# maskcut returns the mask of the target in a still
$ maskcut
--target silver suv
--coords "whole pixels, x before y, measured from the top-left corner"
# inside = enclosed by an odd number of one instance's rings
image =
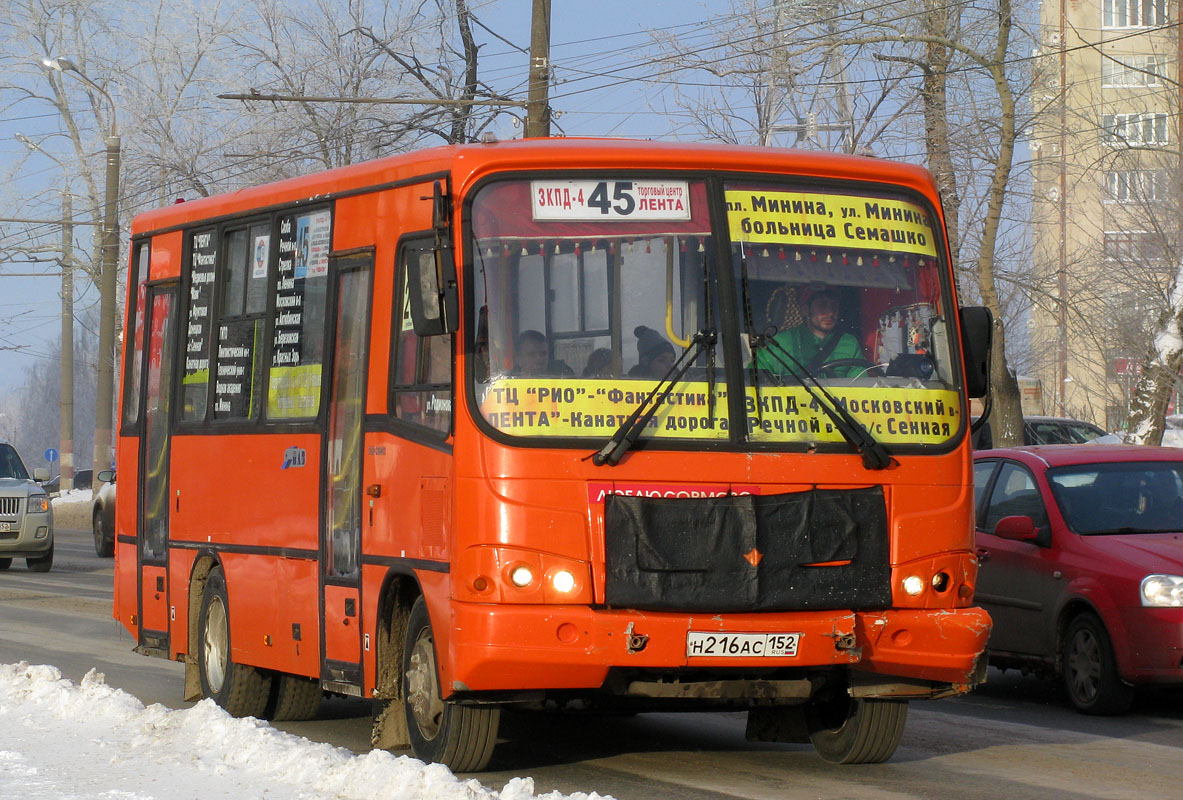
[[[24,557],[31,572],[47,572],[52,568],[54,547],[52,510],[48,495],[38,482],[48,480],[48,470],[42,468],[34,470],[34,479],[30,476],[14,447],[0,438],[0,571],[9,568],[14,557]]]

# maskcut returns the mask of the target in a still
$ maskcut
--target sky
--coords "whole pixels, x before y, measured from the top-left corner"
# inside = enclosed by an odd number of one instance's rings
[[[646,65],[638,49],[650,42],[650,30],[670,30],[701,38],[699,23],[730,11],[728,0],[703,0],[699,2],[636,2],[632,0],[599,0],[595,3],[552,0],[551,56],[558,80],[551,88],[556,134],[667,138],[674,134],[677,123],[661,113],[665,96],[674,83],[640,86],[632,81]],[[26,367],[59,367],[50,357],[60,333],[60,279],[54,276],[26,277],[20,273],[55,273],[55,264],[4,264],[0,266],[0,395],[21,383]],[[53,212],[61,180],[61,167],[17,141],[16,134],[33,137],[54,130],[60,121],[43,106],[35,109],[27,104],[0,113],[0,176],[7,175],[19,165],[23,178],[17,186],[0,187],[0,218],[29,216],[7,206],[44,192],[46,212],[37,218],[61,217]],[[481,77],[504,90],[524,93],[532,0],[470,0],[469,5],[478,19],[520,50],[476,27],[481,49]],[[84,279],[78,281],[76,312],[97,302],[99,292]],[[520,130],[506,124],[496,131],[502,139],[521,136]],[[5,234],[18,231],[20,226],[0,223],[0,248]],[[248,86],[224,86],[211,93],[244,91]],[[102,140],[94,131],[96,158],[101,158]],[[89,234],[79,229],[75,241],[86,242]],[[118,88],[111,92],[119,103]],[[120,237],[126,247],[125,230]]]
[[[181,711],[155,704],[146,707],[132,695],[106,685],[102,674],[92,670],[77,685],[64,678],[55,666],[23,663],[0,665],[0,797],[27,800],[196,800],[264,798],[268,800],[452,800],[610,800],[594,792],[535,794],[532,778],[513,778],[499,791],[484,787],[475,779],[458,780],[446,767],[378,750],[361,755],[279,731],[254,718],[233,719],[209,698]]]

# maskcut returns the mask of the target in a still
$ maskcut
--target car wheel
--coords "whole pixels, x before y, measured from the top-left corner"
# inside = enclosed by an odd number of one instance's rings
[[[13,558],[0,558],[0,570],[5,570],[9,569],[12,563]]]
[[[224,575],[220,568],[208,574],[202,594],[198,633],[198,661],[201,689],[204,696],[211,698],[231,715],[237,717],[252,716],[262,718],[270,699],[271,675],[253,667],[236,663],[231,658],[231,649],[228,599]]]
[[[421,596],[415,602],[410,615],[404,644],[403,673],[405,683],[404,706],[409,735],[415,756],[425,761],[444,764],[454,772],[472,772],[482,770],[487,764],[493,752],[500,718],[500,708],[460,705],[441,699],[433,635],[425,602]]]
[[[1105,715],[1123,714],[1131,708],[1135,688],[1122,682],[1118,673],[1112,644],[1101,620],[1095,614],[1083,613],[1074,618],[1068,626],[1064,636],[1061,649],[1063,680],[1071,703],[1078,710],[1086,714]]]
[[[45,555],[37,558],[27,558],[26,563],[29,571],[39,573],[48,573],[51,569],[53,564],[54,554],[54,544],[51,542],[50,548]]]
[[[97,557],[105,558],[114,556],[114,543],[113,538],[109,540],[105,537],[103,529],[101,509],[95,509],[92,518],[92,531],[94,539],[94,546]]]
[[[806,709],[806,718],[810,739],[818,755],[825,761],[840,764],[880,763],[890,758],[897,748],[906,723],[907,700],[855,699],[843,693],[831,699],[813,702]]]

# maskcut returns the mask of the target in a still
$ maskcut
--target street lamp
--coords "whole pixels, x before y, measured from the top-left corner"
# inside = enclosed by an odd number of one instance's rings
[[[63,74],[71,73],[102,95],[111,107],[111,127],[106,142],[106,155],[105,202],[102,232],[102,256],[100,290],[100,325],[95,435],[93,455],[94,475],[112,464],[112,436],[114,381],[114,332],[116,312],[116,281],[118,250],[117,210],[119,193],[120,154],[121,143],[117,131],[115,103],[107,92],[83,73],[81,69],[70,60],[58,57],[41,61],[45,67]]]
[[[62,318],[61,325],[60,386],[60,491],[67,492],[73,489],[74,471],[73,417],[74,413],[73,332],[73,300],[74,292],[73,269],[73,247],[72,197],[67,183],[62,192],[62,243],[61,266]],[[68,180],[68,172],[65,165],[53,155],[22,134],[16,133],[15,138],[32,150],[38,151],[58,164],[62,169],[64,179]]]

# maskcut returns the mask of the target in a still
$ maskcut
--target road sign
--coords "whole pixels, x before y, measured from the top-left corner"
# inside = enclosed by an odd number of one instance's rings
[[[44,454],[46,461],[51,463],[58,460],[59,455],[58,450],[52,448],[48,448]]]

